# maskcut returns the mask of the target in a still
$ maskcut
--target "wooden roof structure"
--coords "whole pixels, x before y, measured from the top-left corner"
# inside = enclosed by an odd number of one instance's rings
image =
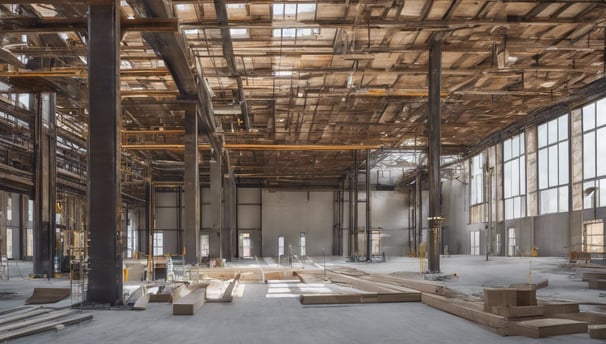
[[[121,82],[123,155],[128,166],[152,166],[158,180],[182,180],[184,110],[187,105],[180,96],[185,87],[175,75],[180,68],[193,73],[212,101],[208,106],[214,120],[208,135],[218,139],[229,159],[229,164],[239,182],[302,185],[338,185],[352,171],[354,151],[363,162],[367,148],[380,152],[423,150],[427,143],[428,81],[428,46],[437,34],[443,41],[442,66],[442,150],[444,154],[464,154],[492,135],[533,114],[574,95],[589,84],[605,77],[606,1],[454,0],[317,0],[313,1],[221,0],[122,0]],[[53,0],[10,0],[0,5],[0,77],[10,88],[9,92],[55,91],[58,95],[59,124],[68,142],[86,142],[87,66],[87,3],[83,1]],[[173,65],[163,40],[168,37],[179,43],[184,63]],[[211,158],[211,141],[202,145],[203,163]]]

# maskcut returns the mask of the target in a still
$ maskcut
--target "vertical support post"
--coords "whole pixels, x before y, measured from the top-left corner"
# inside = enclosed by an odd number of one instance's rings
[[[198,118],[196,110],[194,106],[193,109],[187,109],[185,115],[185,129],[184,176],[184,196],[185,210],[184,247],[178,247],[179,250],[185,249],[185,255],[184,259],[186,264],[197,264],[200,260],[200,196],[199,173],[198,126]]]
[[[370,159],[371,157],[370,150],[366,150],[366,174],[365,178],[366,198],[366,257],[367,262],[370,262],[372,254],[371,250],[372,246],[371,239],[371,201],[370,178]]]
[[[35,208],[33,242],[34,246],[33,259],[33,274],[46,274],[49,279],[54,275],[55,237],[56,226],[55,222],[56,206],[56,137],[55,114],[55,93],[42,93],[37,95],[37,102],[35,124],[35,179]]]
[[[419,257],[419,247],[422,243],[423,227],[423,217],[422,186],[422,171],[418,170],[415,179],[415,202],[416,216],[415,221],[416,235],[414,239],[415,241],[415,251]]]
[[[150,240],[152,229],[154,215],[153,217],[153,213],[152,190],[152,173],[151,162],[148,162],[148,167],[146,168],[145,187],[145,227],[140,232],[138,237],[139,239],[139,250],[148,256],[152,254],[152,243]]]
[[[428,131],[429,183],[429,215],[428,260],[428,268],[431,273],[436,273],[440,272],[440,252],[439,243],[441,215],[440,192],[441,119],[440,107],[441,75],[442,41],[439,37],[433,37],[431,42],[429,54],[429,108]]]
[[[349,238],[348,243],[348,256],[353,256],[353,242],[354,220],[354,213],[353,208],[354,210],[353,197],[354,199],[353,192],[354,194],[353,187],[353,177],[351,174],[349,177],[349,186],[348,184],[349,197],[348,201],[349,213],[348,212],[349,218],[348,225],[349,229],[348,238]]]
[[[352,183],[353,181],[354,195],[354,211],[353,242],[353,250],[356,257],[359,253],[358,242],[358,199],[359,195],[358,184],[358,150],[353,150],[354,158],[354,165]]]
[[[215,159],[210,161],[210,192],[211,214],[211,232],[210,237],[211,251],[211,255],[216,257],[223,258],[223,241],[224,241],[222,228],[223,216],[223,209],[222,205],[223,189],[222,156],[221,152],[214,152]]]
[[[223,246],[224,255],[227,261],[231,261],[232,256],[234,256],[233,252],[237,252],[237,248],[233,245],[235,244],[234,235],[235,211],[235,188],[236,190],[235,182],[235,178],[233,171],[227,172],[227,179],[224,188],[224,234],[223,232],[224,239]]]
[[[28,200],[27,196],[23,194],[19,194],[19,244],[20,242],[19,251],[19,255],[16,259],[22,260],[26,257],[27,243],[27,228],[26,223],[28,219],[27,216],[27,211],[25,210],[28,204],[27,200]]]
[[[120,165],[120,99],[119,74],[120,2],[116,0],[100,0],[89,3],[88,21],[89,111],[88,174],[88,192],[90,243],[89,253],[90,267],[87,301],[91,303],[118,304],[122,302],[122,285],[123,281],[120,228],[121,224],[119,171]]]

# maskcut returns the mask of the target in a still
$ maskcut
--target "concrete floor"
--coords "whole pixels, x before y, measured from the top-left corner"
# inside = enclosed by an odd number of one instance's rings
[[[418,303],[380,304],[326,306],[301,306],[298,300],[296,283],[265,284],[247,283],[240,285],[231,304],[207,303],[195,316],[172,316],[172,306],[165,304],[150,304],[146,311],[107,310],[83,311],[94,315],[94,319],[82,324],[14,340],[12,343],[180,343],[404,343],[603,343],[603,341],[590,339],[587,333],[538,339],[519,337],[502,337],[479,325]],[[442,257],[441,266],[444,273],[456,273],[458,278],[442,283],[448,287],[467,294],[478,295],[484,287],[506,286],[512,283],[527,282],[530,267],[532,280],[549,279],[549,287],[538,291],[538,298],[573,300],[594,304],[592,310],[606,313],[606,292],[587,289],[587,283],[574,278],[574,273],[563,258],[523,258],[491,257],[487,263],[484,257],[462,256]],[[34,287],[55,286],[69,286],[69,280],[29,280],[18,275],[16,267],[20,268],[22,276],[27,277],[31,269],[31,262],[10,262],[10,281],[0,281],[0,309],[21,306]],[[338,265],[352,267],[368,272],[387,273],[395,272],[412,277],[418,276],[419,260],[412,258],[388,258],[387,263],[346,263],[342,257],[326,257],[326,268],[330,269]],[[312,263],[305,264],[307,269],[324,267],[324,257],[314,257]],[[276,263],[271,259],[263,259],[260,264],[272,266]],[[240,261],[232,264],[255,266],[253,261]],[[71,300],[65,300],[54,307],[68,306]]]

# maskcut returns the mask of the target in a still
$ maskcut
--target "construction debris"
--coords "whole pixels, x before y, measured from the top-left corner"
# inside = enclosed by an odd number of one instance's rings
[[[93,318],[92,314],[83,314],[73,310],[57,310],[38,307],[28,307],[26,308],[20,307],[5,311],[0,318],[0,341],[4,342],[9,340],[42,332],[61,326],[65,326],[79,323]]]

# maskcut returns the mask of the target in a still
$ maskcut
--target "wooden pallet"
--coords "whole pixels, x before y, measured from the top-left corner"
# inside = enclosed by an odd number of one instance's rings
[[[533,338],[542,338],[550,336],[562,335],[580,333],[586,333],[588,330],[588,324],[585,322],[567,319],[546,318],[544,319],[536,319],[517,322],[512,328],[516,333],[518,335],[522,335]]]

